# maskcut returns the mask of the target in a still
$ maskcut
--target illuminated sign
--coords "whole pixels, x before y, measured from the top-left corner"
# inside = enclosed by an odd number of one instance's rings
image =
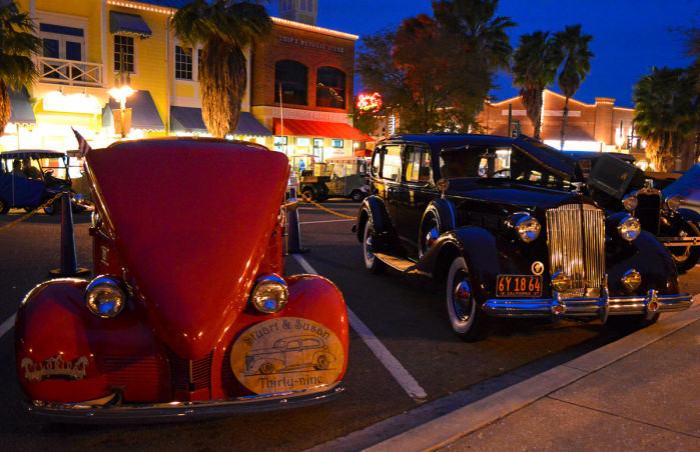
[[[357,101],[356,105],[359,111],[363,113],[376,113],[381,109],[382,105],[382,96],[377,92],[369,94],[363,93],[358,95]]]

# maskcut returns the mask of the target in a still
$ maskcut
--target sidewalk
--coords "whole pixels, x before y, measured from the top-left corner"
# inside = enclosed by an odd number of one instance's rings
[[[555,368],[375,445],[368,450],[376,451],[471,450],[645,450],[700,450],[700,320],[700,297],[696,295],[693,307],[685,312],[663,315],[658,323]]]

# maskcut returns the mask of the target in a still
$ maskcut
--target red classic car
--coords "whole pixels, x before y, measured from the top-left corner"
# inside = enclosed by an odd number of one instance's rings
[[[130,423],[207,417],[238,412],[299,406],[328,399],[340,393],[348,355],[348,320],[343,297],[335,285],[321,277],[309,275],[284,276],[285,197],[289,166],[286,156],[254,144],[210,139],[153,139],[119,143],[87,153],[86,165],[96,204],[92,227],[94,279],[59,278],[40,284],[26,296],[17,314],[15,346],[18,377],[32,413],[61,421]],[[248,366],[258,351],[301,338],[322,348],[327,354],[310,365],[304,353],[286,356],[284,366],[264,367],[265,372],[250,372]]]

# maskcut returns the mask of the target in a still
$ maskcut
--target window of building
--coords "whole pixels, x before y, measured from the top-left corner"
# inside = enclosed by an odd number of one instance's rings
[[[84,61],[84,53],[85,43],[84,39],[85,31],[83,28],[72,27],[41,22],[39,26],[39,36],[42,41],[42,57],[47,58],[78,61]],[[82,72],[80,67],[74,66],[69,68],[58,62],[52,62],[45,60],[41,66],[41,77],[45,78],[49,78],[81,80]]]
[[[345,82],[345,73],[339,69],[331,67],[320,67],[317,72],[316,95],[316,105],[322,107],[338,108],[345,109],[346,104],[345,99],[346,95]]]
[[[287,154],[286,153],[287,148],[288,138],[287,136],[275,136],[274,139],[274,150],[280,152]]]
[[[314,138],[313,143],[313,153],[317,161],[323,161],[323,146],[324,142],[323,138]]]
[[[184,48],[180,46],[175,46],[175,78],[185,80],[193,80],[193,67],[192,48]]]
[[[280,103],[280,93],[282,97],[281,103],[285,104],[308,105],[307,97],[308,75],[308,68],[300,62],[289,60],[280,60],[275,65],[275,102]]]
[[[130,36],[114,35],[114,70],[118,72],[135,73],[135,58],[134,38]]]

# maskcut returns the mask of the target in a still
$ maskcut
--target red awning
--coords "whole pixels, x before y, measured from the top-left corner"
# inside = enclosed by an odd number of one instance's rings
[[[283,135],[317,137],[322,137],[360,141],[375,141],[374,139],[346,123],[339,123],[319,121],[288,119],[284,119],[283,123],[284,127],[282,131],[281,122],[279,118],[274,118],[274,133],[279,136]]]

